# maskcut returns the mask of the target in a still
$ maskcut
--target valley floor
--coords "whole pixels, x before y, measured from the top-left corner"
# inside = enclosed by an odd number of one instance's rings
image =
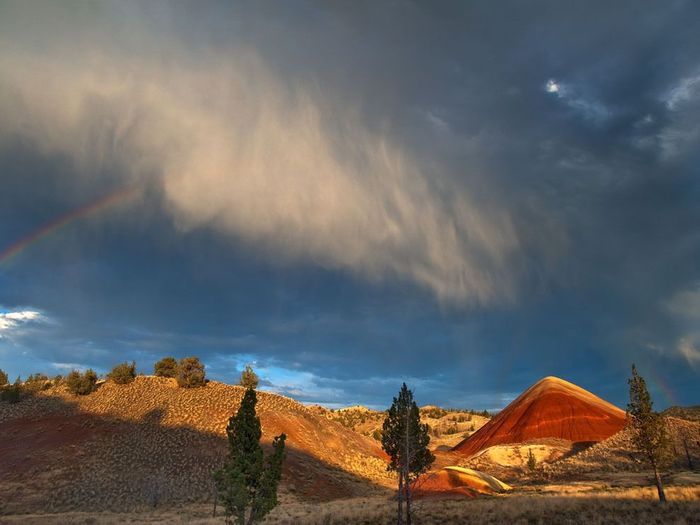
[[[667,488],[668,502],[663,506],[657,501],[655,487],[616,487],[600,482],[582,482],[566,484],[525,486],[504,496],[469,499],[434,499],[415,502],[414,524],[419,525],[466,523],[478,525],[494,524],[579,524],[658,524],[693,525],[700,524],[700,486],[695,483],[684,486],[671,486]],[[338,500],[319,504],[286,502],[275,509],[264,522],[271,524],[304,524],[315,525],[338,524],[395,524],[395,502],[384,496]],[[108,524],[127,523],[211,525],[224,523],[222,517],[212,517],[212,506],[199,504],[171,510],[158,510],[142,513],[88,513],[84,512],[53,514],[1,516],[0,523],[11,525],[54,524]]]

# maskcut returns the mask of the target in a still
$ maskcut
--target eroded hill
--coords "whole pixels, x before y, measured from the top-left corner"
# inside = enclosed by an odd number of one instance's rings
[[[208,501],[213,493],[211,471],[220,465],[226,453],[225,429],[228,419],[238,408],[244,391],[241,387],[212,382],[201,388],[179,389],[172,379],[140,376],[131,384],[121,386],[108,381],[89,396],[75,397],[59,386],[40,392],[18,404],[0,404],[0,484],[3,495],[0,512],[53,511],[95,508],[121,511],[175,502]],[[377,441],[354,432],[334,421],[321,417],[294,400],[267,392],[258,392],[257,410],[261,420],[264,443],[283,432],[287,434],[288,454],[281,490],[283,498],[306,500],[329,500],[334,498],[360,496],[393,482],[387,473],[384,455]]]

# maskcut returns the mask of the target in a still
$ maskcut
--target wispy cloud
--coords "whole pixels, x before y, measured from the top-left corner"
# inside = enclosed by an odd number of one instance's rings
[[[162,188],[166,205],[182,231],[209,226],[237,240],[244,239],[284,260],[302,260],[354,273],[372,281],[393,278],[408,279],[432,291],[439,299],[450,302],[492,303],[512,299],[516,293],[521,241],[509,211],[477,198],[416,158],[390,134],[369,128],[352,106],[331,96],[312,83],[286,82],[252,52],[228,53],[206,63],[167,65],[146,55],[136,59],[104,48],[82,56],[16,51],[5,44],[0,54],[3,122],[0,135],[27,135],[45,150],[69,154],[81,166],[97,166],[106,158],[119,158],[129,179],[147,178]]]

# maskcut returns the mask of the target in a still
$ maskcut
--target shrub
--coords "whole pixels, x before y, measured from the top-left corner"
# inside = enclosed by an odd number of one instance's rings
[[[26,392],[32,393],[37,392],[41,390],[45,390],[51,387],[50,379],[46,375],[41,373],[37,373],[28,376],[24,384],[24,388]]]
[[[134,381],[136,374],[135,362],[133,360],[130,364],[126,362],[117,365],[113,368],[108,377],[117,384],[128,384]]]
[[[179,386],[186,388],[190,388],[203,386],[205,383],[205,372],[204,365],[200,362],[199,357],[190,357],[182,358],[179,362],[178,366],[177,381]]]
[[[382,430],[378,428],[373,431],[372,436],[375,440],[380,441],[382,440]]]
[[[22,385],[19,376],[12,385],[7,385],[3,387],[0,393],[0,400],[10,403],[16,403],[20,401],[20,397],[22,392]]]
[[[259,382],[259,378],[250,365],[246,365],[245,370],[241,374],[239,385],[248,388],[256,389]]]
[[[155,363],[154,369],[154,374],[159,377],[177,378],[178,373],[178,365],[176,360],[172,357],[166,357]]]
[[[97,374],[92,369],[88,369],[85,373],[82,374],[74,369],[66,378],[66,385],[69,391],[70,392],[75,395],[87,395],[96,390]]]
[[[4,386],[8,384],[8,377],[6,372],[3,371],[5,370],[0,369],[0,387]]]
[[[537,464],[536,459],[533,453],[531,448],[529,448],[528,451],[528,456],[527,465],[529,470],[531,471],[535,471]]]

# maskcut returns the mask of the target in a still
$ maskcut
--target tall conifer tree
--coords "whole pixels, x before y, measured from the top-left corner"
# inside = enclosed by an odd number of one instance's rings
[[[225,509],[227,522],[242,525],[258,522],[277,504],[276,493],[281,476],[285,450],[285,434],[275,437],[273,443],[273,452],[265,459],[260,442],[262,433],[260,422],[255,409],[257,398],[255,390],[248,388],[245,393],[238,412],[230,418],[226,431],[229,443],[229,455],[225,465],[214,473],[218,495]]]
[[[417,478],[421,474],[429,469],[435,458],[428,448],[430,439],[428,425],[421,423],[419,409],[413,398],[413,394],[404,383],[397,398],[395,397],[383,425],[382,446],[391,459],[387,469],[398,473],[398,490],[397,523],[401,525],[403,521],[403,502],[406,502],[406,524],[411,525],[411,485]]]
[[[668,448],[668,437],[663,417],[653,410],[653,404],[644,379],[638,373],[634,364],[632,367],[632,377],[628,380],[630,399],[627,409],[628,417],[632,432],[632,439],[635,447],[647,460],[653,468],[659,500],[664,503],[666,499],[659,471],[659,467],[663,460]]]

